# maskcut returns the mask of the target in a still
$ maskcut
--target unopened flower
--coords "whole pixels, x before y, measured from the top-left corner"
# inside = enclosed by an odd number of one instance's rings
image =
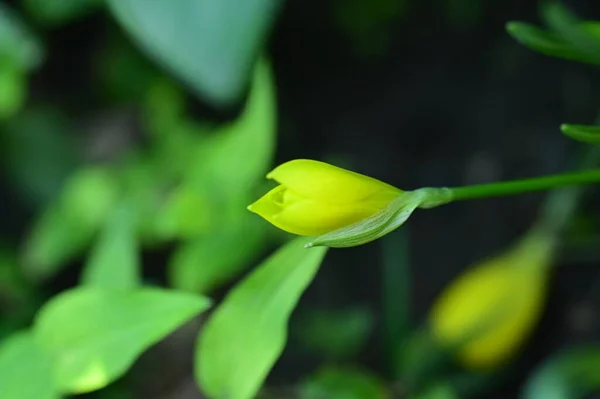
[[[548,273],[553,245],[550,237],[540,234],[532,234],[514,248],[498,256],[491,258],[472,268],[459,277],[443,292],[434,305],[430,314],[430,326],[435,340],[455,353],[458,360],[466,367],[472,369],[490,369],[504,364],[513,357],[530,334],[538,321],[542,311],[547,289]]]
[[[403,193],[403,191],[373,178],[318,161],[298,159],[281,164],[266,176],[280,184],[247,208],[278,228],[291,233],[304,236],[321,235],[348,226],[372,216],[386,207],[396,198]]]

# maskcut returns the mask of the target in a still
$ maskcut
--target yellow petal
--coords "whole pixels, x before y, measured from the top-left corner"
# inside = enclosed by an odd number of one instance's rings
[[[351,224],[370,216],[380,210],[365,204],[357,203],[346,206],[337,206],[333,204],[322,203],[311,200],[303,200],[283,209],[280,213],[275,216],[271,223],[283,230],[296,234],[305,236],[320,235]]]
[[[458,351],[458,356],[464,366],[474,369],[489,369],[500,365],[509,360],[516,352],[534,327],[542,311],[546,287],[546,269],[522,267],[514,256],[502,256],[490,260],[468,271],[452,283],[435,304],[431,313],[431,322],[432,330],[439,342],[452,346],[466,339],[467,341]],[[476,336],[469,337],[470,333]]]
[[[361,201],[368,198],[374,201],[378,200],[384,203],[388,203],[399,194],[401,190],[373,178],[334,166],[326,163],[313,160],[298,159],[290,161],[279,166],[266,176],[276,181],[302,197],[329,203],[347,203]]]

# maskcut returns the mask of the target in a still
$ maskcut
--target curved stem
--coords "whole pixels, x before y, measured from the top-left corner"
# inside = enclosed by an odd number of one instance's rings
[[[596,183],[600,183],[600,169],[567,173],[541,177],[476,185],[460,187],[449,188],[452,194],[452,201],[467,200],[472,199],[513,195],[517,194],[547,190],[559,187]]]

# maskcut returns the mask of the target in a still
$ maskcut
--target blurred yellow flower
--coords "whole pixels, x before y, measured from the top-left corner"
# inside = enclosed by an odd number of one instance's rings
[[[272,179],[281,184],[249,206],[249,210],[259,215],[278,228],[291,233],[305,236],[320,235],[343,227],[369,217],[385,207],[395,198],[403,192],[399,189],[375,179],[319,161],[299,159],[290,161],[279,166],[267,175],[267,178]]]
[[[472,369],[491,369],[505,364],[516,354],[535,326],[541,314],[546,294],[553,244],[549,236],[534,234],[527,237],[514,248],[498,256],[491,258],[472,268],[459,277],[443,292],[434,305],[430,314],[430,324],[434,338],[440,343],[456,353],[457,359],[466,367]]]

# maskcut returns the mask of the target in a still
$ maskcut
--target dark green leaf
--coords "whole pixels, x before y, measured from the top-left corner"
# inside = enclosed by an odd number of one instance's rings
[[[89,287],[80,287],[61,294],[53,299],[42,308],[35,321],[34,330],[37,341],[41,348],[52,356],[56,381],[63,391],[73,393],[87,392],[102,388],[125,373],[141,353],[173,331],[191,318],[209,307],[210,301],[204,297],[173,291],[149,288],[142,288],[130,291],[119,291]]]
[[[600,347],[596,345],[587,345],[571,349],[549,359],[529,377],[522,396],[525,399],[544,399],[549,398],[560,399],[583,398],[592,393],[600,390],[600,375],[598,371],[600,367]]]
[[[258,55],[262,50],[265,38],[272,23],[281,0],[248,0],[241,2],[234,0],[180,0],[174,4],[171,0],[109,0],[109,4],[114,16],[140,45],[154,58],[193,88],[201,96],[218,105],[230,105],[239,100],[243,93],[249,76]]]
[[[600,64],[600,37],[598,37],[597,32],[593,25],[585,25],[579,20],[564,6],[561,3],[553,1],[545,4],[542,8],[542,14],[545,20],[550,27],[561,36],[561,38],[582,55],[579,60],[585,62]]]
[[[36,108],[27,110],[8,122],[5,130],[0,137],[0,152],[7,171],[13,183],[17,188],[22,197],[32,205],[40,207],[45,205],[57,196],[70,173],[75,169],[79,162],[75,143],[72,137],[72,128],[69,122],[61,112],[52,108]]]
[[[577,61],[581,60],[590,61],[590,59],[576,49],[555,33],[547,31],[529,24],[521,22],[509,22],[506,27],[509,34],[516,40],[525,46],[544,55],[552,56]]]
[[[3,399],[60,399],[60,393],[54,383],[50,357],[38,347],[30,331],[24,331],[15,334],[3,340],[0,346],[0,391]]]
[[[199,338],[196,350],[196,379],[205,392],[212,398],[249,399],[254,397],[285,346],[288,320],[303,292],[313,279],[326,252],[325,248],[304,249],[305,239],[296,239],[282,247],[233,289],[211,316]]]
[[[299,319],[298,333],[305,346],[321,356],[337,360],[350,358],[358,353],[366,342],[373,327],[373,314],[368,308],[360,307],[331,311],[321,309],[312,311]]]
[[[112,216],[108,219],[101,236],[85,266],[82,276],[82,283],[89,286],[94,286],[107,288],[130,289],[140,285],[140,269],[137,243],[135,233],[135,215],[132,206],[123,205],[114,211]]]
[[[598,126],[573,125],[569,124],[562,124],[561,127],[561,131],[567,136],[573,139],[581,142],[590,143],[600,143],[600,127]]]
[[[371,374],[364,371],[353,369],[342,369],[327,367],[320,370],[303,383],[300,388],[300,399],[383,399],[390,398],[390,396],[381,380]]]
[[[17,67],[23,71],[29,71],[36,68],[41,64],[43,56],[43,50],[42,46],[35,37],[24,24],[16,13],[2,2],[0,5],[0,59],[4,62],[8,62]]]
[[[23,0],[25,7],[30,15],[37,20],[47,25],[52,26],[59,25],[73,20],[101,7],[104,3],[104,0],[73,0],[69,1],[61,0]]]

